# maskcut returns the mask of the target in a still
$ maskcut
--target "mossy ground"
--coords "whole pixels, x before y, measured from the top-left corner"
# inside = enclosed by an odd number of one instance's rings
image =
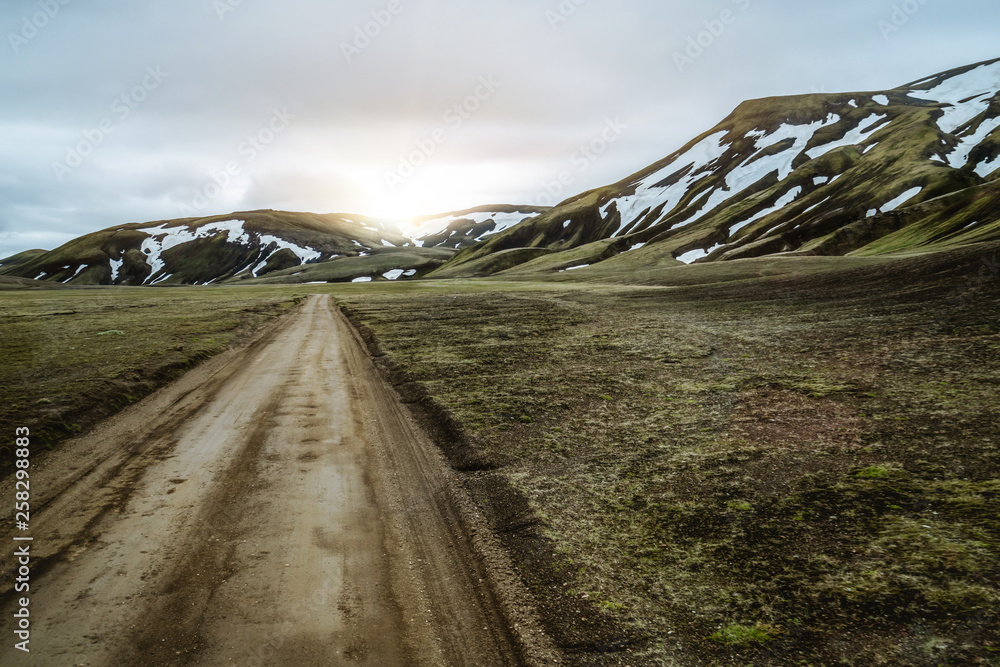
[[[483,513],[494,521],[552,636],[576,665],[1000,665],[1000,399],[1000,278],[994,270],[996,246],[898,260],[793,258],[679,268],[633,276],[647,286],[557,282],[438,281],[308,287],[333,294],[375,338],[390,363],[449,412],[486,463],[461,473]],[[306,293],[304,288],[107,289],[7,292],[0,294],[4,348],[2,424],[32,423],[55,439],[74,429],[74,415],[98,415],[106,403],[125,404],[174,372],[241,339]]]
[[[523,522],[501,528],[555,638],[577,664],[842,665],[1000,665],[1000,301],[1000,281],[975,278],[986,247],[963,253],[834,271],[732,280],[733,266],[720,271],[726,282],[671,288],[525,283],[435,283],[333,292],[376,338],[387,357],[450,412],[497,470],[467,473],[471,489],[498,475],[527,499]],[[480,504],[497,503],[496,494],[481,493]],[[543,539],[526,540],[533,524]]]
[[[10,437],[16,426],[29,426],[38,443],[51,447],[142,397],[195,364],[252,335],[264,322],[288,310],[299,297],[288,290],[240,289],[204,289],[94,288],[51,290],[13,290],[0,292],[0,336],[4,359],[0,367],[0,431]],[[0,473],[8,471],[10,446],[0,448]]]

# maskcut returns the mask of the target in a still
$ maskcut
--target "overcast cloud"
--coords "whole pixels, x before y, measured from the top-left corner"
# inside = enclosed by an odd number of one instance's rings
[[[716,123],[744,99],[775,95],[888,89],[949,68],[999,57],[1000,4],[992,0],[842,0],[835,2],[741,0],[678,2],[667,0],[380,0],[334,3],[317,0],[175,0],[168,2],[109,0],[7,0],[0,11],[0,204],[0,257],[34,247],[51,248],[83,233],[123,223],[262,208],[357,213],[394,217],[434,213],[489,203],[545,203],[618,180],[672,152]],[[580,159],[579,148],[602,136],[609,142],[602,154]],[[680,65],[677,60],[699,36],[703,46]],[[552,186],[562,170],[572,177],[561,193]],[[373,38],[356,38],[367,27]]]

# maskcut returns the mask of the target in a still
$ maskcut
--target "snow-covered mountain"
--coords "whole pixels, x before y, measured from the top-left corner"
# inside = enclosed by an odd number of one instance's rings
[[[868,250],[894,250],[899,244],[882,241],[921,220],[920,211],[935,213],[935,224],[908,241],[912,244],[938,242],[954,232],[956,242],[976,240],[997,232],[997,214],[985,210],[978,220],[967,220],[961,213],[939,221],[933,200],[965,191],[977,202],[976,213],[989,207],[980,200],[997,201],[995,183],[1000,174],[1000,59],[931,76],[889,91],[840,94],[817,94],[746,101],[721,123],[662,160],[616,184],[584,193],[459,255],[449,263],[450,267],[514,248],[543,247],[559,252],[607,239],[624,238],[621,251],[640,245],[647,257],[669,254],[686,262],[754,256],[777,252],[846,253],[881,242]],[[851,244],[837,231],[854,224]],[[605,254],[606,244],[598,244],[594,250]]]
[[[481,275],[529,268],[555,272],[584,265],[629,270],[643,265],[736,259],[781,253],[818,254],[877,254],[915,248],[934,248],[1000,238],[1000,63],[999,59],[943,72],[888,91],[767,98],[745,102],[719,124],[660,161],[615,184],[581,194],[551,209],[517,206],[488,206],[420,218],[406,228],[363,216],[253,211],[214,217],[122,225],[81,237],[51,252],[31,251],[0,263],[0,274],[55,282],[140,285],[205,284],[235,280],[297,282],[417,278],[444,266],[437,275]]]
[[[530,218],[538,216],[549,209],[540,207],[491,205],[462,211],[419,218],[412,223],[419,230],[413,241],[419,246],[461,248],[468,247],[506,230]]]
[[[0,273],[50,282],[79,284],[132,285],[213,284],[230,280],[255,280],[270,276],[293,282],[315,278],[314,265],[338,263],[335,270],[324,272],[341,280],[385,278],[391,280],[414,277],[443,263],[458,248],[467,247],[545,210],[528,207],[493,206],[423,218],[406,235],[396,224],[357,215],[323,215],[269,211],[252,211],[212,217],[121,225],[80,237],[51,252],[30,251],[0,264]]]

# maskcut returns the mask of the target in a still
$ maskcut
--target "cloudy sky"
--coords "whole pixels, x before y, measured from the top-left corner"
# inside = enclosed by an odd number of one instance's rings
[[[77,235],[117,224],[263,208],[354,213],[400,218],[492,203],[551,203],[584,190],[617,181],[668,154],[719,121],[744,99],[773,95],[888,89],[945,69],[999,57],[1000,4],[993,0],[844,0],[832,3],[794,0],[476,0],[356,0],[350,3],[319,0],[4,0],[0,13],[0,208],[0,258],[32,247],[53,248]]]

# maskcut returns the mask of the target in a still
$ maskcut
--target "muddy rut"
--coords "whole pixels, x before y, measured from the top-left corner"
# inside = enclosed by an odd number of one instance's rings
[[[356,335],[327,296],[313,296],[298,311],[247,349],[225,353],[43,460],[33,470],[32,653],[27,656],[5,641],[0,651],[2,665],[517,665],[522,661],[450,498],[442,459],[379,376]],[[2,613],[9,620],[14,608],[8,585]]]

